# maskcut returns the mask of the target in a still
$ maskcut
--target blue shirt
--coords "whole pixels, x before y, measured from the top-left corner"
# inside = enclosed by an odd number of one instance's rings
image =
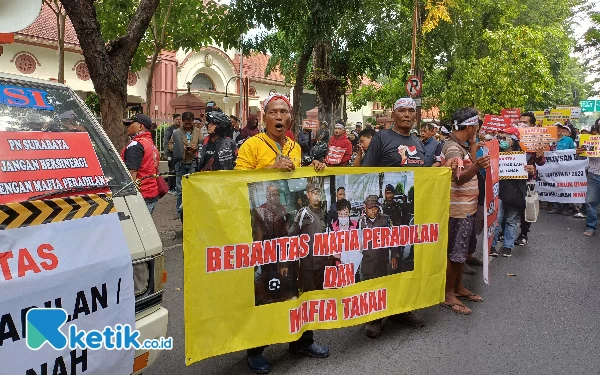
[[[567,136],[562,136],[558,142],[557,143],[556,150],[563,150],[576,149],[575,144],[572,138]]]

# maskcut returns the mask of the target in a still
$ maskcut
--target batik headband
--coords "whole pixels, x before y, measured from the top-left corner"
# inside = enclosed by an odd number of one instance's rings
[[[416,105],[415,101],[411,98],[399,98],[395,103],[393,107],[394,112],[397,108],[407,108],[416,109]]]
[[[479,116],[477,115],[474,116],[465,120],[460,123],[459,124],[456,120],[452,123],[454,124],[454,127],[457,131],[459,128],[459,126],[471,126],[478,125],[479,123]]]

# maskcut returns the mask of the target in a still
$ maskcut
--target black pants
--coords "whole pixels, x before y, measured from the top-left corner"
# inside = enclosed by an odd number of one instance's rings
[[[524,236],[528,236],[527,235],[530,230],[531,224],[531,222],[527,222],[525,219],[525,210],[524,208],[520,214],[521,218],[521,222],[520,227],[521,225],[521,230],[520,234]]]
[[[167,180],[168,184],[170,190],[175,190],[176,186],[175,168],[175,164],[172,159],[172,152],[169,156],[171,160],[168,161],[169,175],[169,176]]]
[[[313,336],[313,330],[308,330],[303,333],[301,337],[297,340],[289,343],[289,347],[293,349],[302,348],[312,345],[314,341]],[[267,347],[266,345],[261,347],[253,348],[247,350],[247,355],[249,356],[262,354]]]

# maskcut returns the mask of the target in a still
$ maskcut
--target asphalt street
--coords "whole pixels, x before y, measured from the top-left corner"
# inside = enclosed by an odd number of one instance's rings
[[[541,212],[539,221],[533,224],[528,246],[516,248],[511,258],[493,259],[490,265],[490,286],[483,284],[480,267],[475,276],[465,276],[467,287],[484,297],[484,303],[469,303],[474,313],[470,316],[461,316],[436,305],[416,312],[428,322],[425,328],[417,330],[387,321],[381,338],[374,340],[366,337],[361,326],[315,332],[317,342],[329,346],[331,355],[326,359],[299,358],[287,353],[287,345],[271,345],[265,352],[273,367],[273,374],[475,374],[600,374],[600,287],[600,243],[598,236],[586,237],[582,235],[585,228],[584,220]],[[165,288],[164,306],[170,311],[168,335],[174,338],[174,349],[164,353],[146,375],[215,374],[249,374],[245,360],[245,352],[237,352],[205,360],[185,367],[183,296],[183,255],[181,245],[174,245],[166,250],[167,267],[169,278]]]

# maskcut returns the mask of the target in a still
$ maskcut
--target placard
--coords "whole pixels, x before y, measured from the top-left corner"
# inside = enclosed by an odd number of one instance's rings
[[[511,124],[515,124],[518,123],[521,116],[521,110],[518,108],[513,108],[511,109],[502,109],[501,112],[501,116],[510,119]]]
[[[0,132],[0,204],[22,201],[38,196],[66,189],[87,187],[86,193],[92,193],[96,194],[109,192],[107,182],[87,132]],[[66,194],[57,194],[52,197],[60,197]]]
[[[524,127],[519,129],[520,135],[520,140],[521,150],[529,152],[535,152],[537,148],[542,148],[545,150],[550,150],[550,147],[555,145],[557,141],[557,126],[551,126],[549,127]]]
[[[302,125],[304,129],[317,129],[318,127],[318,120],[305,119],[302,121]]]
[[[481,127],[481,131],[494,133],[495,132],[499,132],[511,125],[511,119],[506,117],[501,116],[486,114],[484,118],[484,122]]]
[[[600,135],[580,134],[579,139],[579,147],[584,148],[586,151],[580,155],[590,157],[600,157]]]
[[[485,154],[490,156],[490,166],[486,169],[485,190],[485,201],[484,224],[485,232],[483,236],[483,279],[486,284],[489,284],[489,256],[496,228],[499,224],[497,220],[499,204],[499,145],[497,140],[492,140],[485,143]]]
[[[526,152],[501,152],[499,155],[499,179],[528,179],[528,174],[525,169],[526,163]]]

